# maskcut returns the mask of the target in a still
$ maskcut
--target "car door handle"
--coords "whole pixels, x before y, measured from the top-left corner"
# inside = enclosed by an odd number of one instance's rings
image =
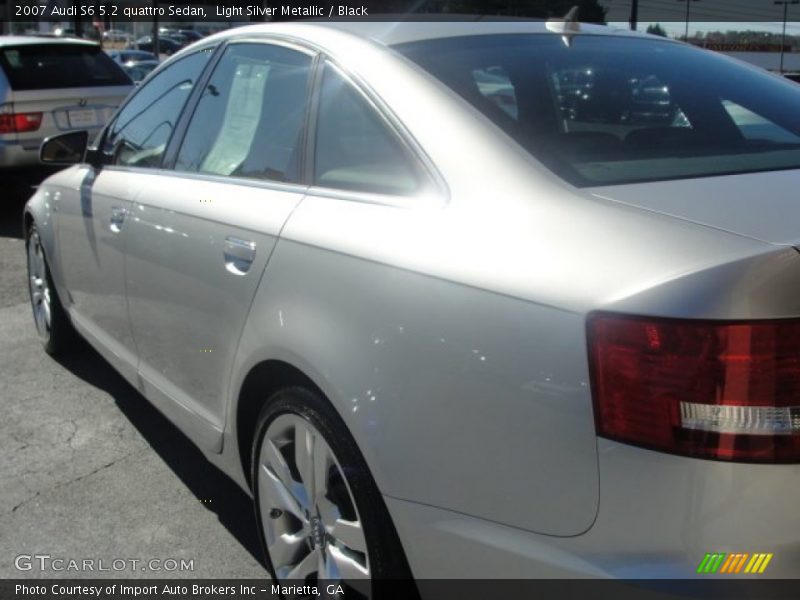
[[[119,207],[112,207],[109,222],[110,220],[110,228],[113,232],[118,233],[120,232],[125,219],[126,213],[126,209]]]
[[[255,242],[234,237],[229,236],[224,239],[224,256],[226,269],[230,272],[237,275],[244,275],[250,268],[256,256],[256,246]]]

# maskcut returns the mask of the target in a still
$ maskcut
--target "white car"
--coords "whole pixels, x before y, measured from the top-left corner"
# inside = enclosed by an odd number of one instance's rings
[[[108,57],[96,43],[75,39],[28,36],[0,36],[0,169],[39,165],[39,148],[45,138],[71,130],[87,130],[93,135],[100,130],[133,88],[131,80],[121,67]]]

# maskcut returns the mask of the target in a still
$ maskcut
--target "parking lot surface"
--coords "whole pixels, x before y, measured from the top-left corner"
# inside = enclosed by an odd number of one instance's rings
[[[41,174],[34,174],[2,192],[0,206],[0,489],[0,578],[39,577],[127,577],[266,578],[258,544],[250,498],[202,457],[201,453],[172,425],[88,346],[58,361],[45,354],[36,337],[28,300],[24,247],[21,228],[21,208]],[[92,560],[92,570],[66,570],[71,561]],[[126,560],[125,568],[116,572],[112,566],[112,561]],[[182,560],[193,568],[166,570]],[[50,555],[49,559],[17,559],[21,556]],[[101,562],[109,571],[99,571]]]

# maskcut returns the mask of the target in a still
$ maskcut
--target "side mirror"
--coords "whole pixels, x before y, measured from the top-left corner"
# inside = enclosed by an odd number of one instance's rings
[[[74,131],[46,138],[41,145],[39,157],[41,163],[52,165],[67,165],[76,164],[82,162],[87,152],[89,133],[86,131]]]

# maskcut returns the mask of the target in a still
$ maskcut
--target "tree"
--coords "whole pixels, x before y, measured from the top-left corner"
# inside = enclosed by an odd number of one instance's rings
[[[648,26],[646,31],[648,34],[659,35],[657,36],[667,37],[667,33],[659,23],[655,23],[657,24],[652,24]]]

